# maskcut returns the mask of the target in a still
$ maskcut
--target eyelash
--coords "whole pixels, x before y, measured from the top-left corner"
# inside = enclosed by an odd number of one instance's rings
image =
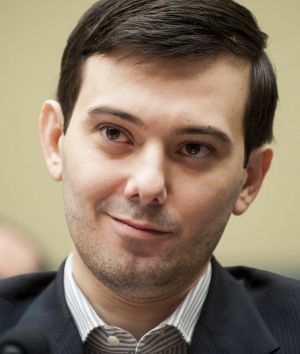
[[[184,144],[183,144],[179,150],[181,153],[183,155],[193,159],[200,159],[207,156],[215,151],[215,149],[211,146],[198,142],[188,142]],[[197,154],[187,153],[183,153],[182,150],[185,149],[187,150],[188,147],[192,147],[197,149],[198,151],[195,153]]]
[[[126,132],[120,127],[119,126],[110,124],[111,125],[102,125],[97,129],[101,132],[100,133],[107,141],[115,143],[127,143],[123,141],[119,141],[116,139],[111,139],[107,136],[108,130],[109,129],[117,131],[121,135],[125,136],[129,143],[130,141],[131,143],[132,138],[128,132]]]
[[[105,125],[101,125],[98,129],[105,140],[111,143],[127,144],[131,144],[133,140],[133,138],[130,133],[126,131],[122,128],[117,125],[109,124]],[[177,150],[180,154],[192,159],[200,159],[207,156],[215,151],[215,149],[212,145],[205,144],[198,142],[193,142],[189,141],[182,144],[180,148]],[[188,146],[192,147],[193,144],[195,149],[195,147],[200,150],[199,151],[200,155],[203,149],[207,150],[207,153],[204,153],[204,156],[202,156],[185,153],[182,152],[182,149],[187,149]],[[114,130],[117,132],[119,132],[119,136],[115,139],[111,139],[107,136],[108,132],[109,129]],[[124,137],[126,141],[119,141],[118,139],[120,135]]]

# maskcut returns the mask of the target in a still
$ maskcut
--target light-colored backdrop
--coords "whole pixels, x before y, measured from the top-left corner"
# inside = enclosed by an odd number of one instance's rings
[[[54,269],[70,250],[71,245],[64,220],[61,191],[61,185],[53,182],[48,175],[43,160],[39,142],[37,121],[41,104],[45,99],[54,97],[59,70],[59,62],[66,39],[81,13],[94,1],[90,0],[14,0],[0,0],[0,7],[0,157],[0,214],[20,222],[36,236],[47,254]],[[299,23],[300,4],[299,0],[239,0],[254,12],[263,30],[270,34],[269,53],[277,71],[281,98],[276,118],[275,131],[276,139],[274,143],[275,155],[273,166],[262,191],[254,204],[244,216],[232,218],[216,253],[222,264],[245,264],[264,268],[291,275],[300,275],[300,213],[299,209],[300,193],[300,120],[299,116],[300,108],[299,83],[300,79],[300,27]]]

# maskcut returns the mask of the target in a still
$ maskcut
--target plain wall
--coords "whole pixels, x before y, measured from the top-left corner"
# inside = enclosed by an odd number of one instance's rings
[[[46,251],[51,261],[52,267],[56,267],[71,249],[71,243],[65,224],[63,209],[61,184],[53,182],[48,175],[41,152],[38,131],[38,121],[39,111],[43,100],[54,97],[59,71],[60,58],[68,35],[82,13],[94,1],[72,0],[0,0],[0,41],[1,45],[0,70],[0,159],[1,163],[0,182],[0,214],[20,222],[36,236]],[[299,87],[300,75],[300,26],[299,22],[300,4],[298,0],[245,0],[239,1],[255,13],[262,29],[270,35],[268,51],[277,71],[280,94],[280,102],[276,117],[274,146],[275,154],[272,168],[257,199],[244,216],[232,217],[216,253],[219,260],[225,265],[244,264],[268,269],[287,274],[300,275],[300,214],[299,210],[300,190],[299,182],[300,168],[300,121],[299,117],[300,107]]]

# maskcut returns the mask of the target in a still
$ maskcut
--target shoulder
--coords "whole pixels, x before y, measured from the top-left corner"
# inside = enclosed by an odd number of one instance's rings
[[[0,281],[0,301],[5,301],[5,302],[14,304],[16,302],[25,301],[36,296],[55,278],[56,272],[41,272],[37,273],[26,274],[9,278],[4,279]]]
[[[56,274],[55,272],[43,272],[41,273],[33,273],[4,279],[0,281],[0,330],[5,328],[15,323],[22,315],[26,309],[43,291],[55,278]]]
[[[229,273],[240,283],[250,296],[252,300],[266,322],[270,324],[274,328],[284,325],[294,327],[296,324],[299,328],[300,320],[300,281],[270,272],[252,268],[239,266],[226,268]]]
[[[300,281],[298,280],[283,276],[270,272],[258,269],[240,266],[235,267],[227,267],[226,270],[251,293],[257,298],[268,296],[272,295],[272,297],[275,295],[279,297],[283,296],[287,293],[295,293],[296,298],[300,299]]]

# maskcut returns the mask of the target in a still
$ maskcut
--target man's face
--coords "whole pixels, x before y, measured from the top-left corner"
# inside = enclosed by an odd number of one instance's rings
[[[220,238],[230,215],[234,209],[245,181],[244,157],[243,118],[247,96],[250,66],[246,61],[228,56],[221,56],[213,60],[165,62],[142,62],[132,59],[119,59],[113,56],[96,56],[88,59],[83,75],[83,82],[67,132],[61,144],[62,174],[67,222],[76,248],[75,261],[86,267],[102,282],[114,290],[127,296],[144,297],[165,296],[188,286],[201,274]]]

